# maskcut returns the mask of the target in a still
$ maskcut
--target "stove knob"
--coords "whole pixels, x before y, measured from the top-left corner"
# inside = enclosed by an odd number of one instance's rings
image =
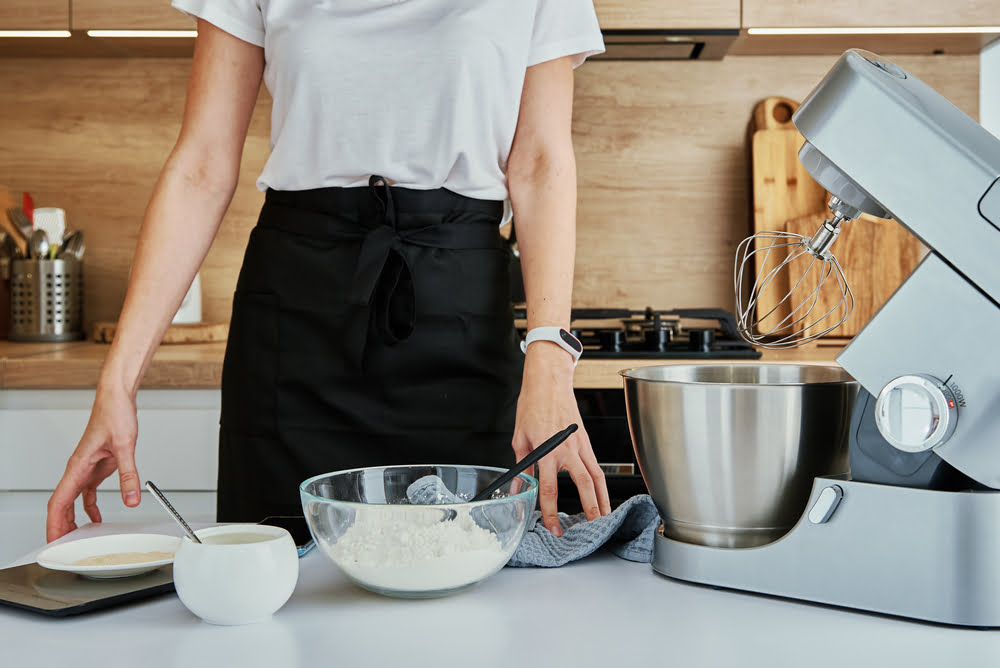
[[[620,330],[610,330],[601,332],[599,337],[600,341],[601,350],[609,352],[621,352],[625,339],[625,333]]]
[[[671,338],[671,330],[662,327],[646,330],[644,334],[645,348],[648,351],[663,352],[668,349]]]
[[[689,332],[689,349],[694,352],[702,352],[707,353],[711,351],[715,335],[713,329],[691,329]]]
[[[903,375],[888,383],[878,395],[875,408],[875,419],[877,428],[886,441],[899,450],[914,453],[929,450],[947,441],[954,432],[958,417],[957,403],[951,390],[935,377],[923,374]]]

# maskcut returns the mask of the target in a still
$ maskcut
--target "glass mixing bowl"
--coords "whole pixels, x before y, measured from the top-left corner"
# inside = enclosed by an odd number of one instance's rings
[[[410,504],[406,488],[427,474],[439,476],[447,488],[461,499],[472,498],[506,471],[501,468],[457,465],[414,465],[364,468],[323,474],[306,480],[299,487],[305,517],[317,545],[351,581],[371,591],[390,596],[409,598],[431,598],[460,591],[498,572],[510,558],[522,538],[536,504],[538,480],[523,473],[496,492],[489,501],[432,505]]]

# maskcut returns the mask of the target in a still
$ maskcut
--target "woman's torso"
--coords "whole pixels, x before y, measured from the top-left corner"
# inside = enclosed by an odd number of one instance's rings
[[[364,185],[371,173],[384,174],[400,186],[421,189],[444,187],[475,199],[506,199],[505,167],[516,124],[521,90],[528,59],[537,2],[533,0],[333,0],[314,2],[259,0],[265,28],[265,82],[274,97],[271,135],[272,153],[257,184],[261,189],[296,190],[319,187]]]

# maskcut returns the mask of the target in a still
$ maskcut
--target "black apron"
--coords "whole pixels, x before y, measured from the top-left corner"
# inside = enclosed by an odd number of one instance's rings
[[[513,321],[509,277],[510,252],[498,232],[502,202],[471,199],[444,189],[424,191],[390,187],[374,176],[369,187],[268,192],[258,223],[251,233],[237,285],[223,369],[217,520],[255,522],[269,515],[302,515],[298,487],[305,478],[327,472],[365,466],[411,464],[468,464],[508,466],[514,462],[511,441],[523,362]]]

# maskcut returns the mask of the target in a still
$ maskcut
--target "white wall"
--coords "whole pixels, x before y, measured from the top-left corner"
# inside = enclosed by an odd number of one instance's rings
[[[990,44],[981,54],[980,85],[980,123],[994,134],[1000,137],[1000,39]]]

